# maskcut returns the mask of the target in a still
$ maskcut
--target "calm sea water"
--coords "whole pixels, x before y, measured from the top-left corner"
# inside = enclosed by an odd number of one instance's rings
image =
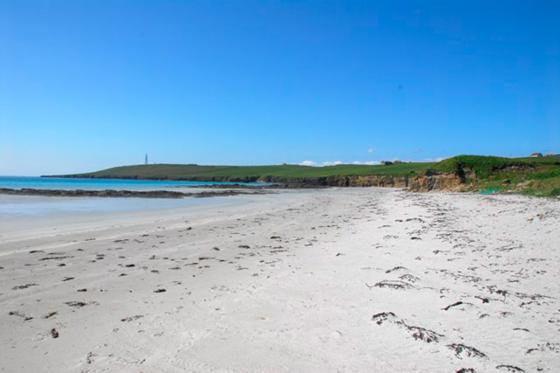
[[[19,218],[55,216],[74,214],[108,213],[113,212],[129,212],[201,206],[218,203],[233,203],[243,198],[230,197],[170,199],[148,198],[109,198],[87,197],[60,197],[20,196],[4,195],[0,194],[0,228],[10,222],[17,222]],[[100,190],[108,189],[119,190],[157,190],[171,188],[234,184],[221,182],[166,181],[148,180],[94,179],[45,178],[37,177],[14,177],[0,176],[0,188],[8,188],[17,189],[24,188],[47,189],[77,189]],[[244,183],[244,185],[262,185],[258,183]]]
[[[148,198],[107,198],[85,197],[53,197],[0,195],[0,234],[5,224],[19,218],[53,216],[77,215],[119,212],[130,212],[173,209],[175,208],[203,206],[228,202],[233,203],[241,199],[232,197],[198,198],[170,199]]]
[[[200,186],[223,185],[238,184],[240,183],[216,182],[182,181],[167,181],[153,180],[131,179],[101,179],[79,178],[57,178],[25,177],[0,176],[0,188],[6,188],[19,189],[23,188],[46,189],[65,189],[106,190],[104,189],[123,190],[150,190]],[[248,186],[255,185],[261,185],[257,183],[241,183]]]

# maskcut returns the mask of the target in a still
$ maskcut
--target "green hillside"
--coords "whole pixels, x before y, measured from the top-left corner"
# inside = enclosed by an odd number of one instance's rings
[[[434,167],[440,172],[446,172],[461,173],[470,170],[474,173],[471,177],[465,173],[466,181],[472,184],[473,188],[491,191],[514,191],[526,194],[540,196],[560,196],[560,155],[553,155],[537,158],[515,158],[468,156],[459,156],[441,161]]]
[[[324,167],[317,167],[293,165],[247,166],[213,166],[166,164],[138,165],[117,167],[90,173],[70,175],[63,175],[67,177],[123,178],[160,179],[185,180],[233,181],[241,182],[262,180],[267,178],[284,179],[315,178],[334,176],[379,175],[412,175],[421,173],[436,164],[432,163],[401,163],[389,165],[340,165]]]

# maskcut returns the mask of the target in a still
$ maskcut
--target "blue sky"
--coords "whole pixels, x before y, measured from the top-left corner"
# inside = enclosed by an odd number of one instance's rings
[[[87,171],[118,165],[142,163],[146,152],[154,163],[263,164],[312,162],[369,162],[384,159],[425,160],[461,154],[525,155],[534,151],[560,152],[560,3],[555,1],[99,1],[0,1],[0,175],[23,175]]]

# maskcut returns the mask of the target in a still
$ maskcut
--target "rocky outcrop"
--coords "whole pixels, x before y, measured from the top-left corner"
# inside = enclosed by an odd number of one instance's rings
[[[350,176],[335,178],[334,183],[337,186],[367,187],[386,187],[407,188],[409,181],[409,176],[399,176],[377,175],[372,175],[370,176]]]
[[[239,189],[233,190],[222,190],[194,192],[180,192],[163,190],[147,191],[115,190],[63,190],[41,189],[34,189],[26,188],[20,189],[0,188],[0,194],[41,196],[64,197],[130,197],[153,198],[176,198],[191,197],[200,198],[220,196],[230,196],[244,194],[254,194],[265,193],[261,190],[252,191]]]
[[[425,192],[435,190],[458,191],[467,189],[468,182],[474,176],[470,176],[451,173],[444,174],[431,174],[419,176],[397,176],[381,175],[359,176],[337,176],[317,178],[283,179],[285,178],[265,178],[262,180],[270,183],[276,183],[282,186],[290,188],[342,187],[384,187],[405,188],[412,191]]]
[[[259,180],[260,181],[271,183],[290,188],[304,188],[327,187],[393,187],[406,188],[408,185],[408,176],[398,176],[398,177],[382,175],[371,175],[369,176],[334,176],[310,178],[289,178],[265,177]]]
[[[419,192],[426,192],[434,190],[455,191],[463,191],[467,187],[466,180],[459,175],[449,173],[451,174],[427,175],[412,178],[408,186],[408,190]]]
[[[448,191],[462,191],[469,190],[470,182],[475,178],[474,173],[465,172],[461,173],[452,173],[400,176],[379,175],[359,176],[335,176],[311,178],[292,178],[264,177],[259,180],[270,184],[261,186],[225,185],[205,186],[204,189],[216,189],[214,190],[195,192],[185,192],[161,190],[151,191],[109,190],[60,190],[38,189],[16,189],[0,188],[0,194],[75,197],[132,197],[155,198],[209,197],[218,196],[228,196],[244,194],[266,193],[268,189],[286,188],[356,187],[383,187],[402,188],[417,192],[428,192],[433,190]]]
[[[429,169],[420,175],[413,174],[405,175],[361,175],[339,176],[311,177],[255,176],[241,178],[235,177],[209,177],[201,179],[193,178],[191,180],[242,182],[263,182],[268,184],[253,187],[250,189],[287,188],[309,188],[332,187],[390,187],[408,189],[412,191],[425,192],[434,190],[451,191],[462,191],[469,190],[476,179],[476,175],[474,171],[459,164],[452,172],[437,172]],[[236,185],[215,185],[210,188],[232,188],[246,190],[246,186],[238,184]],[[168,193],[153,196],[155,197],[178,198],[185,196],[185,193],[175,195]],[[147,197],[151,197],[150,192],[138,192]],[[103,196],[103,192],[95,192],[95,196]],[[79,191],[82,195],[86,195],[87,191]],[[134,195],[117,195],[121,196],[136,196]]]

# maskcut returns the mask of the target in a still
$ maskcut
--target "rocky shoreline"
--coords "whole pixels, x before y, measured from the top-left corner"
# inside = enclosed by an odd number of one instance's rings
[[[457,173],[443,173],[439,174],[395,176],[385,175],[349,176],[337,176],[315,177],[292,178],[272,176],[267,176],[256,179],[254,178],[246,179],[242,178],[238,179],[233,179],[213,178],[203,179],[193,178],[191,181],[235,182],[240,184],[201,186],[195,186],[191,188],[230,189],[250,189],[254,190],[277,189],[295,189],[310,188],[333,187],[388,187],[408,189],[408,190],[422,192],[434,190],[453,191],[468,189],[469,184],[464,176]],[[268,183],[265,185],[257,185],[249,187],[241,183],[250,182],[258,182]],[[472,173],[468,175],[470,180],[476,176]],[[152,179],[155,180],[183,180],[182,179],[167,179]],[[120,179],[134,179],[129,177],[116,177]],[[72,176],[56,176],[61,177],[72,178]]]
[[[11,195],[39,196],[56,197],[122,197],[129,198],[133,197],[140,198],[172,198],[177,199],[186,197],[203,198],[224,196],[228,196],[252,194],[262,194],[266,193],[262,189],[253,191],[237,189],[233,190],[199,191],[201,192],[183,192],[163,190],[145,191],[119,190],[72,190],[50,189],[38,189],[26,188],[20,189],[0,188],[0,194]]]
[[[302,178],[292,179],[269,177],[259,180],[269,184],[249,187],[242,184],[199,186],[190,187],[197,192],[185,192],[166,190],[140,191],[128,190],[84,190],[42,189],[26,188],[20,189],[0,188],[0,194],[38,196],[69,197],[126,197],[149,198],[180,198],[191,197],[200,198],[222,196],[231,196],[245,194],[258,194],[269,193],[274,189],[304,189],[336,187],[381,187],[400,188],[416,192],[426,192],[435,190],[444,191],[461,191],[468,190],[469,184],[465,179],[455,174],[438,174],[436,175],[412,176],[388,176],[384,175],[360,176],[337,176],[313,178]]]
[[[417,192],[426,192],[434,190],[449,191],[454,191],[467,190],[469,186],[466,178],[454,173],[439,174],[418,176],[395,176],[381,175],[359,176],[334,176],[314,178],[289,179],[270,177],[264,178],[262,181],[274,184],[275,188],[295,188],[342,187],[382,187],[401,188]]]

